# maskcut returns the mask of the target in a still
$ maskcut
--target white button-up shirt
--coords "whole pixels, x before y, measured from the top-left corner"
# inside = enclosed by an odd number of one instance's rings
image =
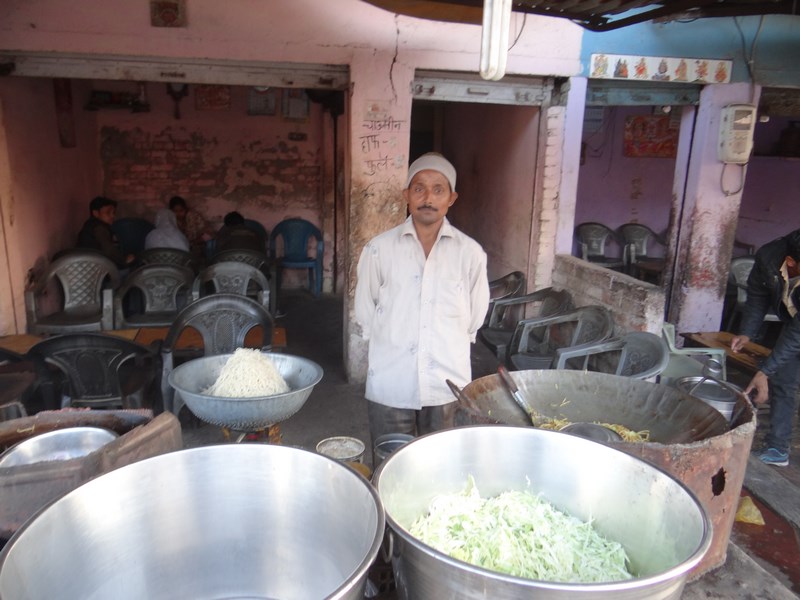
[[[445,219],[427,260],[410,216],[404,223],[374,238],[364,247],[357,268],[357,285],[355,295],[355,316],[362,329],[362,336],[369,341],[369,364],[366,391],[367,399],[390,407],[414,409],[445,404],[455,400],[444,380],[449,379],[462,387],[471,380],[470,347],[488,309],[489,293],[485,253],[478,243],[456,229]]]

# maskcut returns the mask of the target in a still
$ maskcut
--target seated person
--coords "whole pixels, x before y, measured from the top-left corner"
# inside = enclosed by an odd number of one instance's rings
[[[179,196],[174,196],[170,199],[169,206],[170,210],[173,211],[177,219],[177,225],[180,230],[186,237],[193,251],[198,252],[202,254],[204,248],[205,242],[213,238],[213,233],[203,217],[195,210],[188,208],[185,200]]]
[[[98,195],[90,203],[89,208],[91,216],[84,224],[78,235],[77,248],[89,249],[98,251],[110,259],[121,269],[128,268],[134,261],[136,257],[132,254],[123,254],[111,226],[115,219],[117,203],[112,199]]]
[[[188,252],[190,247],[187,238],[180,230],[177,225],[177,219],[175,213],[171,210],[165,208],[160,210],[156,213],[155,222],[155,227],[146,237],[144,247],[145,249],[156,248],[171,248],[181,250]]]
[[[216,248],[215,252],[218,253],[229,250],[250,250],[265,253],[265,246],[266,242],[261,234],[247,227],[244,217],[239,213],[234,211],[225,215],[224,220],[224,225],[217,234],[216,241]]]

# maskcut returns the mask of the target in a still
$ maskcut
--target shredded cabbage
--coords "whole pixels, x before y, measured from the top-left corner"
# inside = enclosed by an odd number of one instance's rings
[[[548,502],[529,492],[521,491],[508,491],[489,499],[482,499],[471,475],[463,492],[437,496],[430,503],[429,513],[415,520],[409,532],[421,541],[454,558],[488,569],[520,577],[544,581],[574,583],[596,583],[625,580],[633,577],[627,567],[627,556],[621,544],[604,539],[589,522],[583,522],[556,509]]]

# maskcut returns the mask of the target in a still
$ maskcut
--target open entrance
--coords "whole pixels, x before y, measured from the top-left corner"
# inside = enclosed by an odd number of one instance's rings
[[[436,151],[445,155],[456,167],[458,199],[447,216],[455,226],[478,241],[487,253],[489,278],[496,279],[512,271],[521,271],[529,276],[533,265],[530,250],[534,226],[537,191],[537,156],[539,152],[541,105],[549,101],[552,87],[549,82],[534,78],[513,78],[494,84],[467,75],[418,72],[415,80],[411,122],[410,161],[427,151]]]
[[[4,158],[8,165],[0,170],[4,236],[8,249],[4,263],[13,285],[2,287],[2,305],[12,304],[18,321],[2,322],[3,333],[12,333],[24,323],[22,292],[28,272],[58,252],[74,245],[78,229],[87,216],[89,199],[105,194],[119,202],[117,216],[150,218],[176,194],[205,217],[211,229],[218,230],[226,213],[235,210],[269,230],[285,218],[302,217],[321,229],[325,238],[324,291],[337,291],[343,286],[345,195],[344,174],[348,172],[346,145],[346,105],[347,68],[323,65],[237,64],[201,61],[181,63],[121,57],[3,55],[1,60],[14,64],[14,76],[2,78]],[[304,273],[289,273],[285,286],[305,286]]]

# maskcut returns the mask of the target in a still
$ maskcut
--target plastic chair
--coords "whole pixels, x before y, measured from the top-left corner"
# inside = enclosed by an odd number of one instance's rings
[[[567,312],[573,309],[573,303],[570,293],[565,290],[549,287],[521,296],[496,300],[491,308],[488,323],[479,329],[477,337],[495,354],[501,364],[505,364],[507,360],[507,349],[511,341],[518,323],[524,318],[546,317]]]
[[[483,326],[488,325],[493,309],[495,301],[518,296],[524,290],[525,284],[525,275],[520,271],[514,271],[498,279],[489,282],[490,298],[489,305]]]
[[[618,338],[566,348],[561,348],[555,351],[555,369],[580,369],[588,371],[607,373],[642,380],[656,377],[665,369],[669,361],[669,351],[666,343],[660,336],[647,332],[634,331]]]
[[[322,262],[324,250],[324,244],[322,235],[319,229],[308,221],[298,218],[292,218],[279,222],[274,229],[269,242],[270,252],[270,257],[276,261],[277,273],[277,289],[280,290],[283,269],[308,269],[309,287],[315,297],[319,297],[322,289]],[[314,255],[309,254],[309,241],[312,237],[316,239],[316,251]],[[277,253],[277,238],[283,238],[283,255],[279,257]]]
[[[637,263],[645,261],[663,266],[665,262],[664,256],[650,255],[651,242],[665,247],[665,241],[647,226],[635,223],[627,223],[619,227],[619,232],[624,242],[623,255],[626,272],[631,275],[639,277],[639,272],[637,268]]]
[[[726,331],[732,332],[734,323],[737,317],[741,317],[741,315],[747,302],[747,281],[755,262],[755,256],[742,256],[731,260],[729,275],[729,283],[736,288],[736,297],[735,304],[730,314],[726,327]],[[764,322],[779,322],[780,318],[771,310],[764,317]]]
[[[202,270],[194,280],[192,287],[192,299],[196,300],[210,293],[232,293],[255,298],[263,306],[269,310],[270,292],[270,284],[263,272],[254,266],[243,262],[231,261],[214,263]]]
[[[605,341],[613,334],[614,323],[611,312],[603,306],[595,305],[579,308],[564,314],[523,320],[518,324],[509,347],[509,370],[549,369],[553,367],[556,356],[556,350],[580,345]]]
[[[258,221],[251,219],[245,219],[244,225],[261,236],[264,241],[264,252],[267,253],[269,246],[269,233],[265,227]]]
[[[193,257],[190,252],[173,248],[151,248],[143,251],[139,257],[139,260],[142,265],[170,265],[193,268]]]
[[[267,254],[251,250],[241,249],[229,250],[220,252],[214,255],[212,259],[212,264],[227,262],[238,262],[247,264],[259,269],[263,269],[268,260]]]
[[[232,353],[236,348],[243,347],[247,333],[254,327],[262,326],[262,338],[260,346],[265,349],[270,349],[273,331],[273,319],[269,312],[260,304],[254,300],[240,295],[222,293],[203,297],[190,304],[179,313],[169,330],[161,346],[162,370],[161,386],[164,409],[178,415],[183,404],[180,394],[176,395],[168,380],[169,373],[173,370],[175,345],[183,330],[187,327],[195,329],[203,339],[203,355],[212,355]]]
[[[625,267],[625,262],[622,257],[610,256],[606,256],[606,247],[609,240],[614,241],[621,245],[616,233],[608,227],[600,223],[593,222],[581,223],[576,227],[575,232],[579,245],[582,259],[602,266],[611,269],[621,269]]]
[[[142,218],[121,218],[114,221],[112,225],[112,230],[116,236],[123,254],[133,254],[138,256],[144,249],[145,239],[148,233],[154,229],[154,224],[147,220]]]
[[[116,328],[163,327],[170,326],[182,306],[186,305],[195,275],[189,267],[166,264],[149,264],[141,267],[131,273],[114,295],[114,318]],[[131,314],[125,310],[126,298],[129,294],[138,290],[144,299],[142,311]]]
[[[144,408],[149,387],[155,381],[158,371],[158,357],[148,348],[124,338],[100,333],[80,333],[55,336],[36,343],[26,355],[35,362],[40,376],[53,370],[48,366],[55,367],[64,378],[59,382],[57,378],[54,388],[62,390],[61,406],[82,406],[96,408]]]
[[[668,364],[659,376],[659,382],[669,386],[682,377],[702,375],[704,366],[709,359],[715,359],[721,366],[721,376],[722,380],[727,380],[726,361],[726,353],[724,348],[677,348],[675,344],[675,328],[673,324],[665,322],[662,327],[662,336],[668,348],[669,354]]]
[[[116,265],[109,259],[97,252],[80,250],[74,250],[61,256],[52,262],[41,278],[29,289],[24,292],[28,333],[37,334],[50,334],[97,331],[113,329],[113,290],[119,286],[120,278]],[[60,306],[54,311],[45,315],[39,306],[41,300],[56,284],[60,285]]]

